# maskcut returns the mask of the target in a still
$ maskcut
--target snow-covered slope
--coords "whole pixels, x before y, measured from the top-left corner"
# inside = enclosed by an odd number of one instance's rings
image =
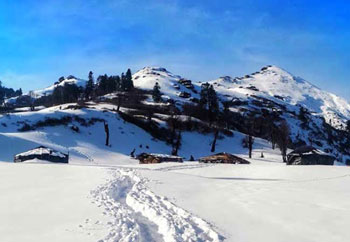
[[[42,145],[55,149],[64,153],[70,153],[70,163],[75,164],[87,163],[96,164],[132,165],[138,163],[135,159],[133,163],[122,163],[123,157],[128,156],[134,148],[136,154],[144,152],[170,154],[172,148],[163,141],[157,140],[144,130],[130,123],[124,121],[115,111],[117,107],[110,104],[92,104],[87,108],[79,109],[69,108],[73,104],[66,104],[35,111],[21,112],[8,115],[0,116],[0,147],[4,148],[0,157],[0,161],[12,162],[15,155],[24,152]],[[180,155],[188,159],[192,155],[196,158],[210,154],[211,143],[213,139],[213,134],[202,134],[195,132],[183,132],[182,137],[182,147],[179,152]],[[243,157],[247,157],[247,150],[241,148],[241,142],[245,135],[236,131],[232,137],[227,136],[217,141],[217,152],[231,152]],[[66,117],[70,117],[72,121],[68,124],[41,127],[34,130],[29,130],[25,132],[19,130],[27,125],[32,126],[48,119],[55,120],[59,120]],[[271,150],[270,145],[267,141],[258,138],[255,143],[255,148],[258,153],[261,150]],[[105,137],[103,121],[108,122],[110,131],[110,139],[111,147],[105,147]],[[79,127],[79,132],[74,132],[71,128],[73,125]],[[90,159],[91,155],[88,154],[91,149],[94,153],[95,160]],[[161,126],[163,121],[153,117]],[[277,149],[271,153],[278,153]],[[85,125],[90,122],[92,125]],[[122,108],[121,111],[127,111]]]
[[[344,99],[331,93],[324,91],[299,77],[297,77],[282,69],[276,66],[269,66],[264,68],[260,71],[241,78],[235,78],[225,77],[209,82],[214,84],[216,90],[222,95],[228,98],[235,97],[245,98],[251,95],[254,95],[272,99],[276,101],[291,105],[300,105],[317,115],[322,115],[328,123],[331,119],[331,124],[339,128],[341,124],[345,125],[346,120],[350,119],[350,103]]]

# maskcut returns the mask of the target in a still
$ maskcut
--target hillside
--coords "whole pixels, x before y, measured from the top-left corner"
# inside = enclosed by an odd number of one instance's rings
[[[230,110],[228,125],[232,128],[244,133],[248,132],[247,117],[253,116],[255,125],[254,135],[269,140],[271,135],[269,130],[283,121],[287,122],[290,128],[291,146],[296,147],[306,144],[312,145],[327,152],[332,154],[344,162],[350,159],[350,150],[347,144],[348,136],[345,130],[347,126],[346,122],[350,119],[350,104],[344,99],[328,92],[322,90],[299,77],[293,75],[282,69],[275,66],[268,66],[250,75],[234,78],[226,76],[208,82],[215,90],[219,98],[220,108],[224,113],[224,102]],[[188,104],[195,106],[200,98],[201,85],[206,82],[194,82],[173,74],[164,68],[156,67],[146,67],[133,75],[134,82],[136,87],[149,90],[158,82],[165,100],[171,99],[176,101],[176,105],[181,109],[183,105]],[[199,118],[198,110],[188,114]],[[182,96],[185,92],[188,96]]]
[[[227,76],[206,82],[193,81],[172,73],[163,67],[146,67],[129,76],[138,92],[121,91],[122,83],[118,76],[99,76],[93,92],[95,90],[94,98],[98,101],[104,100],[117,106],[116,111],[121,107],[126,108],[126,112],[130,117],[128,121],[135,118],[142,122],[144,118],[151,120],[154,113],[153,126],[144,131],[158,133],[157,138],[168,143],[174,143],[174,129],[170,136],[169,123],[170,119],[176,113],[176,119],[181,120],[181,129],[190,132],[196,131],[211,136],[215,133],[215,127],[219,127],[223,133],[234,130],[245,134],[249,132],[254,136],[264,139],[275,144],[278,133],[282,124],[286,122],[289,128],[289,148],[293,149],[302,145],[311,145],[333,155],[341,162],[350,164],[350,147],[348,147],[349,137],[347,130],[347,122],[350,118],[350,104],[344,99],[335,95],[322,90],[301,78],[275,66],[267,66],[252,74],[234,78]],[[72,76],[58,82],[51,86],[41,90],[34,91],[34,105],[41,106],[49,106],[77,101],[86,94],[81,93],[86,85],[86,81]],[[210,110],[202,108],[200,104],[202,86],[206,83],[212,86],[218,98],[219,110],[214,114],[209,114]],[[11,104],[10,108],[16,102],[21,103],[20,107],[32,105],[32,97],[23,96],[19,98],[12,98],[5,101],[5,105]],[[55,88],[64,86],[68,83],[78,86],[74,93],[67,89],[54,99],[49,98]],[[160,87],[162,102],[154,102],[150,93],[157,82]],[[105,88],[113,86],[110,92]],[[119,80],[118,87],[116,81]]]

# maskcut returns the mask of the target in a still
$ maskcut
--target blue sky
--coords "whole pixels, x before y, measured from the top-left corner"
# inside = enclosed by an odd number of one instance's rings
[[[268,64],[275,64],[325,89],[349,99],[350,53],[350,5],[349,1],[277,0],[224,0],[220,1],[204,0],[108,0],[1,0],[0,5],[0,79],[8,86],[30,90],[44,87],[54,82],[61,76],[71,74],[85,78],[90,70],[97,74],[118,74],[129,67],[135,71],[145,66],[154,65],[165,67],[174,73],[196,80],[206,81],[225,75],[238,76],[253,72]]]

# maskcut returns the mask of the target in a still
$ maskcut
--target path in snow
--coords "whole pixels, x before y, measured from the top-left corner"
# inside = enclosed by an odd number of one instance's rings
[[[104,215],[111,218],[107,225],[109,232],[100,242],[131,241],[145,241],[185,242],[189,241],[197,242],[212,241],[217,242],[221,241],[225,238],[218,234],[209,223],[200,218],[195,216],[167,200],[166,198],[158,196],[152,192],[144,185],[148,179],[141,178],[136,173],[136,169],[115,168],[111,168],[112,178],[107,183],[100,186],[91,193],[97,206],[104,208]],[[190,169],[201,168],[211,166],[211,164],[201,164],[179,165],[175,165],[157,169],[158,171],[165,172],[184,169]],[[61,147],[68,148],[71,152],[75,152],[84,157],[88,160],[90,164],[99,164],[92,155],[88,154],[77,147],[66,147],[56,144]],[[84,225],[88,227],[92,220],[87,219]],[[53,140],[49,140],[54,144]]]
[[[167,242],[190,241],[222,241],[224,238],[214,231],[211,225],[205,221],[178,207],[163,197],[158,196],[146,188],[144,184],[147,180],[139,177],[133,169],[118,169],[113,171],[113,178],[92,192],[96,204],[105,208],[105,215],[109,216],[113,219],[109,222],[109,234],[100,242],[119,241],[163,241]]]

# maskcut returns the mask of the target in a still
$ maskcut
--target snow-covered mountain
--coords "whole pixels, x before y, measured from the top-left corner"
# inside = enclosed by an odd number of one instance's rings
[[[273,114],[278,116],[278,120],[286,120],[290,128],[290,136],[294,145],[310,144],[335,155],[341,159],[344,154],[346,159],[350,158],[350,152],[347,147],[347,143],[344,132],[346,125],[346,121],[350,119],[350,103],[338,96],[323,90],[305,80],[290,73],[276,66],[266,66],[259,71],[243,77],[238,77],[234,78],[227,76],[219,78],[215,80],[208,81],[215,89],[220,100],[220,104],[226,102],[230,103],[230,111],[239,115],[244,116],[250,113],[255,116],[265,117]],[[196,103],[200,97],[200,91],[202,82],[194,82],[180,76],[173,74],[164,68],[158,67],[146,67],[139,71],[133,75],[134,83],[136,87],[149,90],[153,88],[154,84],[158,82],[164,97],[174,99],[178,107],[185,103]],[[301,109],[306,110],[305,119],[301,120]],[[239,131],[245,132],[243,128]],[[224,105],[220,105],[222,109]],[[266,137],[266,134],[261,135]]]
[[[322,90],[309,82],[286,71],[276,66],[268,66],[259,71],[241,78],[224,77],[210,82],[214,85],[216,90],[222,95],[228,98],[234,98],[236,97],[246,99],[250,96],[254,95],[271,99],[277,102],[292,105],[296,105],[304,107],[314,114],[323,116],[327,122],[329,122],[336,127],[339,127],[347,121],[350,117],[350,103],[342,98],[326,91]]]
[[[74,84],[78,86],[79,87],[83,87],[83,89],[86,85],[87,81],[82,79],[72,76],[67,78],[66,78],[61,81],[54,84],[46,88],[34,91],[34,95],[37,97],[46,96],[52,94],[55,88],[61,86],[63,87],[64,85],[69,84]]]
[[[333,126],[339,128],[345,125],[346,121],[350,119],[350,103],[343,98],[329,92],[322,90],[309,82],[286,71],[276,66],[268,66],[252,74],[241,77],[233,78],[229,76],[225,76],[207,82],[214,86],[219,96],[222,101],[230,101],[233,99],[248,100],[257,96],[269,99],[275,102],[286,105],[292,110],[298,110],[300,106],[306,108],[315,115],[319,115],[325,118],[325,120]],[[188,92],[193,97],[199,98],[199,93],[202,82],[191,82],[193,87],[189,88],[181,84],[181,80],[188,80],[178,75],[176,75],[161,67],[146,67],[133,74],[134,86],[144,89],[151,90],[157,81],[161,87],[161,90],[164,96],[179,100],[187,101],[187,98],[179,98],[180,92]]]

